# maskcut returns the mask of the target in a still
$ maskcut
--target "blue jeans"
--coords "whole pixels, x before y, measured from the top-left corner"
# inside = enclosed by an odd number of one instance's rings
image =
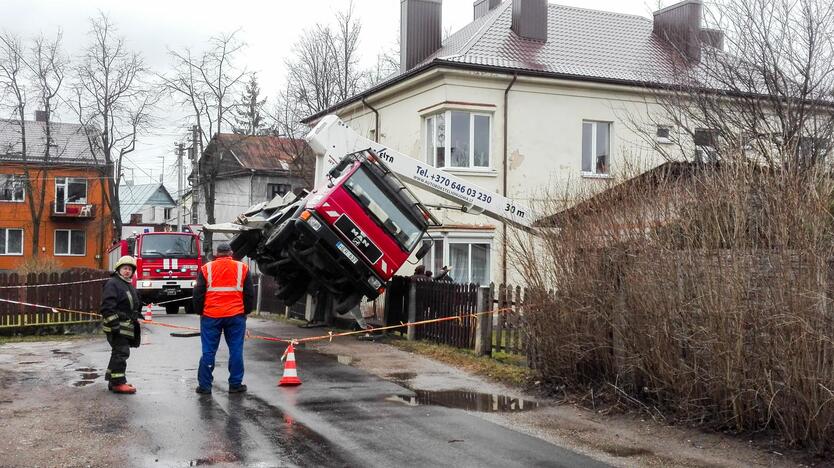
[[[200,388],[211,389],[213,378],[212,374],[215,364],[215,357],[220,341],[221,332],[224,336],[230,353],[228,366],[230,375],[229,380],[230,387],[241,385],[244,374],[243,347],[246,325],[246,317],[243,313],[232,317],[222,318],[213,318],[202,316],[200,321],[202,353],[198,369],[198,381]]]

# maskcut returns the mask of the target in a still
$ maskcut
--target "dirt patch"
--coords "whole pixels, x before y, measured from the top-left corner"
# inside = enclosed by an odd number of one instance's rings
[[[119,466],[125,464],[119,457],[119,449],[126,441],[126,436],[113,434],[108,429],[119,423],[119,416],[123,408],[115,401],[98,402],[93,406],[80,392],[107,391],[102,388],[87,386],[55,385],[56,381],[70,379],[80,374],[73,369],[67,369],[66,376],[50,375],[48,379],[36,373],[0,365],[0,374],[14,372],[15,379],[4,379],[0,392],[0,419],[3,423],[0,427],[0,451],[3,455],[2,466]],[[1,354],[14,354],[18,357],[36,355],[43,358],[50,356],[64,357],[64,354],[54,354],[46,345],[35,352],[19,352],[13,344],[0,347]]]

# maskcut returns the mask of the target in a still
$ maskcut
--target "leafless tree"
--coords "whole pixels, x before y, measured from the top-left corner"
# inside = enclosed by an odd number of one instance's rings
[[[151,123],[151,113],[158,96],[152,92],[148,82],[149,72],[141,55],[137,52],[129,50],[123,37],[118,35],[117,28],[105,14],[101,13],[90,20],[89,42],[83,51],[75,68],[76,81],[73,107],[81,124],[86,128],[95,130],[87,132],[89,146],[93,155],[101,155],[104,160],[102,175],[102,196],[110,211],[116,231],[116,236],[121,236],[122,226],[118,188],[122,177],[122,169],[125,156],[135,150],[138,137],[148,129]]]
[[[329,108],[337,103],[354,95],[367,83],[367,73],[358,66],[358,48],[361,29],[361,22],[354,16],[352,3],[343,11],[336,14],[336,28],[326,24],[319,24],[305,31],[293,47],[293,55],[285,62],[288,73],[287,84],[279,100],[295,113],[294,120],[299,121],[305,117]],[[286,110],[280,114],[287,114]]]
[[[653,95],[663,110],[653,124],[670,127],[673,145],[655,145],[666,158],[676,160],[705,156],[725,161],[740,156],[747,160],[753,154],[771,168],[800,169],[813,166],[829,153],[834,135],[834,4],[824,0],[718,0],[704,15],[713,29],[697,31],[702,44],[699,57],[686,52],[683,47],[674,49],[676,61],[671,79]],[[696,145],[708,149],[694,154],[689,143],[694,139]],[[648,138],[656,143],[653,127]]]
[[[60,93],[66,72],[67,60],[61,49],[62,36],[60,32],[51,40],[41,36],[33,39],[28,50],[20,38],[8,33],[1,36],[2,54],[0,58],[0,85],[4,90],[3,94],[13,110],[14,120],[20,135],[20,146],[19,159],[23,173],[23,184],[25,196],[31,219],[32,256],[37,257],[40,252],[40,229],[46,203],[46,189],[50,165],[61,156],[63,149],[54,144],[52,133],[52,116],[61,100]],[[27,139],[26,108],[30,98],[44,112],[43,131],[37,126],[30,129],[42,134],[43,142],[42,146],[43,154],[29,154],[33,150],[28,144],[32,139],[32,134]]]
[[[199,135],[198,142],[198,153],[203,156],[206,146],[214,134],[221,132],[224,126],[231,129],[233,112],[235,105],[232,101],[247,72],[235,65],[236,59],[245,48],[245,44],[237,38],[239,31],[212,37],[209,41],[209,48],[201,53],[195,53],[188,49],[181,51],[168,51],[172,61],[173,74],[160,77],[166,89],[188,110],[197,126]],[[202,193],[208,223],[215,223],[215,186],[219,171],[219,160],[210,158],[200,157],[196,170],[198,182],[193,185],[194,194]],[[206,249],[210,249],[212,241],[210,232],[206,237],[204,244]]]

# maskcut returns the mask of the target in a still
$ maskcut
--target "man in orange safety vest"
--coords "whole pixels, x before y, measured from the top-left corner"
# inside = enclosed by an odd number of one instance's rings
[[[215,260],[204,265],[200,270],[193,291],[193,300],[194,310],[201,315],[200,330],[202,353],[198,368],[198,385],[196,392],[202,394],[211,394],[216,351],[219,345],[221,334],[225,335],[225,339],[229,349],[229,393],[245,392],[247,388],[242,382],[244,374],[243,347],[246,325],[246,317],[255,306],[255,294],[253,284],[249,274],[247,265],[232,258],[232,249],[228,243],[220,243],[217,248]]]

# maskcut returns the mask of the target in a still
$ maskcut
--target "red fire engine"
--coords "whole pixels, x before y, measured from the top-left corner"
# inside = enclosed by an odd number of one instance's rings
[[[204,262],[201,254],[199,237],[197,234],[181,232],[151,232],[136,234],[113,245],[107,253],[111,269],[122,255],[130,255],[135,257],[138,267],[133,280],[143,304],[164,302],[166,313],[170,314],[177,313],[180,306],[184,306],[187,313],[192,313],[192,308],[190,299],[198,271]]]

